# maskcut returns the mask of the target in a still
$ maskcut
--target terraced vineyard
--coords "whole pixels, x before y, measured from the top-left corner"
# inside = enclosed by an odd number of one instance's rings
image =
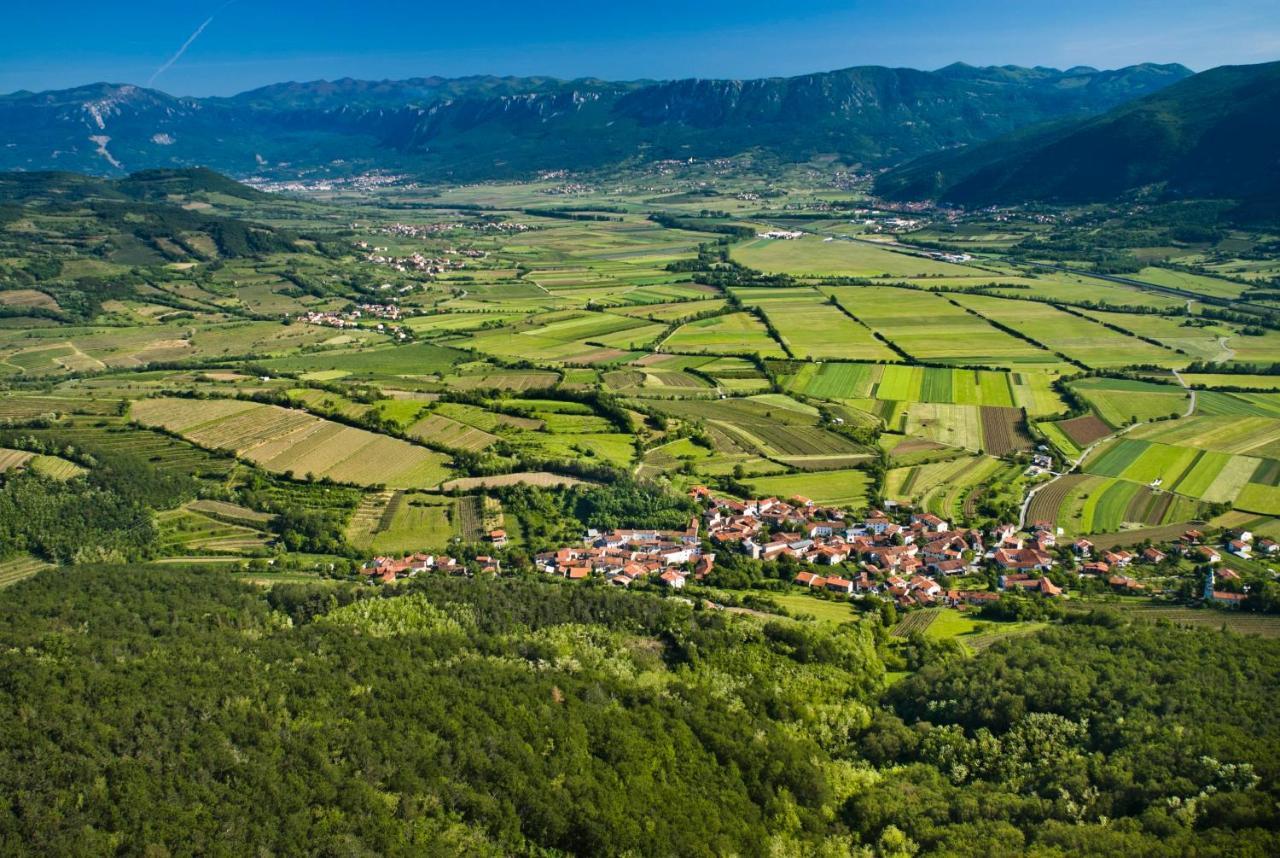
[[[192,400],[157,398],[136,402],[131,415],[143,424],[163,427],[207,448],[230,451],[273,472],[321,478],[358,485],[384,485],[401,488],[437,486],[448,474],[444,455],[395,439],[318,418],[306,413],[276,406],[231,400]]]

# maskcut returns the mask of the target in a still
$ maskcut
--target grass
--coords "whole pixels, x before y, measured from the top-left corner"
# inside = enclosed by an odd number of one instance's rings
[[[710,354],[732,354],[755,353],[765,357],[782,357],[784,353],[780,345],[770,337],[764,325],[751,314],[739,312],[691,322],[681,326],[662,342],[662,348],[668,351]]]
[[[796,290],[796,297],[762,300],[758,303],[793,356],[817,360],[830,358],[835,359],[893,361],[897,359],[897,355],[875,338],[871,330],[851,318],[819,295],[807,290]],[[737,290],[745,302],[751,297],[749,290]]]
[[[819,622],[838,624],[853,621],[858,615],[851,605],[845,602],[829,601],[817,598],[808,593],[797,590],[788,592],[761,591],[761,594],[785,607],[793,615],[811,615]]]
[[[806,497],[819,504],[839,506],[854,510],[864,508],[866,504],[866,492],[870,482],[868,474],[861,470],[842,470],[816,473],[782,475],[757,478],[745,481],[756,495],[761,497],[774,496],[785,499],[798,495]]]
[[[1134,421],[1143,422],[1183,413],[1187,407],[1188,393],[1176,387],[1126,379],[1090,378],[1071,383],[1071,387],[1095,409],[1100,417],[1113,427],[1120,427]]]
[[[1049,352],[992,326],[988,321],[953,304],[946,296],[925,291],[878,286],[836,287],[825,290],[863,322],[918,360],[1004,366],[1012,368],[1045,367],[1061,367],[1062,360]]]
[[[733,259],[747,266],[772,273],[866,277],[912,277],[930,275],[966,276],[973,273],[973,269],[881,248],[866,243],[836,240],[827,242],[815,236],[806,236],[797,240],[780,240],[758,239],[735,245],[731,253]]]
[[[954,298],[961,305],[974,310],[986,318],[1013,329],[1052,350],[1061,353],[1090,367],[1116,367],[1138,364],[1183,365],[1189,361],[1171,351],[1112,330],[1096,321],[1063,311],[1047,304],[975,295],[961,295]]]

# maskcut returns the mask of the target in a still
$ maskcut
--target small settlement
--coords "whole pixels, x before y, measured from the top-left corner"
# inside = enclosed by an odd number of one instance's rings
[[[535,571],[575,581],[597,578],[623,588],[642,580],[677,590],[711,575],[718,555],[734,553],[765,562],[788,560],[801,567],[791,583],[810,590],[856,597],[871,594],[894,601],[899,607],[978,606],[998,600],[1002,591],[1027,592],[1050,598],[1064,597],[1063,574],[1048,575],[1056,569],[1079,579],[1092,577],[1105,582],[1116,593],[1142,594],[1147,586],[1129,574],[1134,564],[1157,567],[1175,552],[1211,568],[1203,597],[1207,602],[1235,608],[1246,596],[1217,585],[1240,580],[1231,569],[1212,571],[1223,555],[1205,543],[1203,533],[1189,529],[1167,552],[1150,546],[1138,553],[1121,550],[1097,550],[1085,537],[1059,547],[1056,529],[1048,522],[1035,522],[1024,533],[1011,523],[988,529],[955,528],[937,515],[906,510],[893,517],[878,509],[855,517],[839,507],[821,506],[804,497],[737,500],[696,485],[689,494],[702,508],[683,530],[631,529],[587,532],[581,542],[535,555]],[[385,583],[431,569],[457,574],[502,571],[498,559],[482,555],[469,565],[450,558],[419,554],[399,559],[377,557],[363,568],[364,575]],[[1248,531],[1225,534],[1226,550],[1244,557],[1253,550],[1270,555],[1280,552],[1280,545],[1266,538],[1255,544]],[[995,588],[966,589],[951,582],[982,572],[991,573]],[[504,545],[505,533],[502,540],[489,536],[495,548]]]

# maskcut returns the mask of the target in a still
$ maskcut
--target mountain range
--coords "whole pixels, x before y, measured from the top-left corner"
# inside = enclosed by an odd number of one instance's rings
[[[585,169],[667,158],[710,158],[752,153],[789,162],[830,155],[847,164],[879,169],[929,152],[981,143],[1042,122],[1090,118],[1191,76],[1184,66],[1143,64],[1116,70],[954,66],[932,71],[867,66],[794,77],[747,80],[606,81],[524,77],[419,78],[400,81],[346,80],[276,84],[229,97],[186,98],[136,86],[99,83],[67,90],[0,95],[0,169],[77,171],[116,176],[143,169],[205,166],[240,177],[347,173],[374,168],[406,171],[430,179],[501,178],[554,169]]]
[[[1029,127],[995,139],[954,150],[929,154],[878,177],[875,190],[886,197],[901,199],[933,198],[968,206],[1038,201],[1070,203],[1105,201],[1140,192],[1158,199],[1220,198],[1271,203],[1272,210],[1280,206],[1280,62],[1255,65],[1220,67],[1197,74],[1096,116]]]

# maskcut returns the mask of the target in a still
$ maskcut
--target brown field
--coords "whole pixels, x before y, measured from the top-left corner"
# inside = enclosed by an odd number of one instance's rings
[[[17,289],[0,291],[0,305],[11,307],[29,307],[56,311],[61,309],[56,300],[46,293],[32,289]]]
[[[34,457],[34,453],[4,448],[0,448],[0,473],[24,466]]]
[[[1033,443],[1026,431],[1024,418],[1021,409],[997,406],[981,406],[981,419],[984,451],[993,456],[1000,456],[1015,452],[1032,450]]]
[[[1061,421],[1056,424],[1067,436],[1073,442],[1082,449],[1112,433],[1112,430],[1106,423],[1094,414],[1088,415]]]
[[[441,489],[447,491],[457,489],[465,491],[479,488],[507,486],[521,484],[543,487],[580,485],[588,482],[576,478],[544,472],[522,472],[494,476],[463,478],[448,481],[441,485]]]
[[[1070,491],[1081,482],[1090,478],[1086,475],[1080,474],[1071,474],[1059,478],[1035,494],[1028,510],[1028,521],[1046,521],[1053,522],[1057,520],[1059,510]]]

